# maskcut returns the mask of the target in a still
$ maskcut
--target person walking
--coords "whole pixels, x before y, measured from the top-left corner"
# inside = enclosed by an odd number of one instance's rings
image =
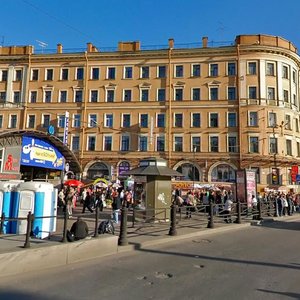
[[[86,213],[85,212],[86,207],[92,214],[93,212],[93,211],[91,207],[92,202],[92,198],[93,196],[89,193],[87,193],[85,200],[83,203],[83,208],[82,213]]]
[[[117,225],[119,222],[119,213],[121,206],[121,200],[118,191],[115,189],[114,190],[113,188],[111,196],[112,198],[113,203],[112,201],[113,218],[113,223],[114,221]]]
[[[228,197],[224,205],[224,214],[225,222],[228,223],[232,223],[231,215],[233,204],[233,202],[230,197]]]
[[[73,202],[74,192],[73,188],[71,188],[67,191],[66,198],[66,206],[67,210],[66,210],[70,219],[72,216],[72,212]]]

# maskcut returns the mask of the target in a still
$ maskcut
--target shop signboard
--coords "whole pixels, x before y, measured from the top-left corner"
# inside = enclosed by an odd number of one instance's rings
[[[297,182],[296,177],[298,173],[298,167],[297,165],[293,165],[291,169],[291,180],[292,182],[296,182],[296,180]]]
[[[4,153],[2,169],[2,173],[9,174],[19,174],[20,168],[20,146],[15,146],[13,147],[6,147]]]
[[[21,165],[33,166],[38,167],[53,169],[60,170],[64,170],[64,158],[62,154],[52,145],[40,139],[34,137],[30,137],[24,136],[22,139],[21,162]]]
[[[256,172],[252,170],[239,170],[237,171],[236,172],[236,190],[237,198],[240,202],[250,204],[252,201],[252,195],[256,195]]]

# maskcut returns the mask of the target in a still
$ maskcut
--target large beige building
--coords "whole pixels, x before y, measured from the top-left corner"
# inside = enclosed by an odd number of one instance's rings
[[[300,161],[299,109],[300,105],[299,88],[300,58],[294,45],[283,38],[264,35],[242,35],[236,37],[235,42],[228,46],[212,47],[205,36],[199,46],[187,47],[177,47],[172,38],[164,49],[143,49],[139,42],[120,42],[116,51],[104,51],[88,43],[86,51],[69,53],[60,43],[54,53],[34,53],[33,46],[0,48],[0,131],[30,130],[47,131],[54,128],[54,135],[64,140],[66,112],[69,116],[67,138],[66,143],[77,157],[82,169],[81,177],[91,179],[101,175],[115,178],[121,175],[123,171],[137,166],[140,159],[151,156],[161,157],[167,160],[170,167],[184,173],[184,180],[207,183],[218,182],[235,182],[235,170],[250,168],[256,170],[259,189],[285,187],[298,189],[293,181],[296,175],[291,173],[292,166],[298,166]]]

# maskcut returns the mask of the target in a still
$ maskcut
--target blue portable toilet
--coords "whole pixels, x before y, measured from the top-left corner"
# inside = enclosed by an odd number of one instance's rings
[[[11,218],[12,216],[12,209],[14,200],[17,196],[16,192],[16,188],[18,184],[20,181],[2,181],[4,182],[0,182],[0,210],[1,216],[3,212],[5,214],[5,218]],[[11,233],[11,221],[5,220],[3,226],[3,233],[6,234]]]
[[[56,231],[56,215],[57,203],[56,199],[57,195],[57,191],[52,184],[45,182],[25,182],[19,184],[17,189],[18,191],[18,196],[14,204],[13,208],[13,212],[14,217],[19,218],[26,218],[30,210],[34,215],[34,220],[32,230],[35,236],[42,239],[48,237],[50,233]],[[16,224],[13,228],[13,233],[22,234],[26,234],[27,224],[27,220],[19,220],[12,224]]]

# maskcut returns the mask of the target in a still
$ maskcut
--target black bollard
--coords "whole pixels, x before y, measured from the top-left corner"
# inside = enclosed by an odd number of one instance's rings
[[[278,205],[276,197],[275,200],[275,204],[274,202],[275,208],[275,210],[274,217],[278,217],[279,216],[278,213]]]
[[[258,202],[258,220],[262,220],[263,219],[262,216],[262,202],[260,199]]]
[[[68,217],[68,213],[66,210],[64,213],[64,218],[63,233],[63,237],[61,241],[62,242],[64,243],[67,242],[67,227]]]
[[[30,211],[27,216],[27,224],[26,235],[26,239],[23,247],[26,248],[30,248],[30,237],[32,229],[32,222],[33,220],[31,211]]]
[[[239,200],[238,199],[236,204],[237,212],[237,220],[236,218],[235,223],[240,224],[241,224],[241,204]]]
[[[99,207],[100,206],[96,205],[95,214],[95,228],[94,237],[98,237],[99,233],[98,235],[98,231],[99,215]]]
[[[121,210],[121,219],[120,230],[120,234],[118,240],[118,245],[120,246],[124,246],[128,245],[127,236],[127,214],[128,210],[126,206],[123,206]]]
[[[4,232],[3,227],[4,227],[5,215],[4,211],[1,216],[1,220],[0,231],[1,236]]]
[[[175,236],[177,235],[176,224],[176,212],[177,208],[176,204],[173,203],[171,206],[171,213],[170,218],[171,218],[169,233],[170,236]]]
[[[208,223],[207,228],[214,228],[214,224],[213,213],[214,206],[212,200],[209,205],[210,208],[209,213],[209,219]]]

